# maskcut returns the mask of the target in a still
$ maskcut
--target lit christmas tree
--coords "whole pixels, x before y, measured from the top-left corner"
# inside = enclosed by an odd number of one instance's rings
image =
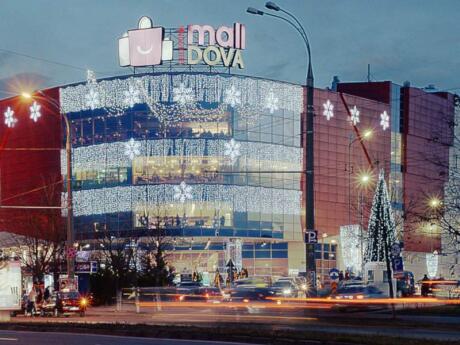
[[[390,289],[390,296],[393,297],[392,277],[391,266],[391,247],[396,242],[395,233],[395,223],[392,212],[391,205],[386,183],[384,177],[384,172],[382,168],[379,175],[379,178],[373,200],[371,212],[368,227],[368,240],[365,258],[365,262],[382,262],[386,263],[388,278]]]

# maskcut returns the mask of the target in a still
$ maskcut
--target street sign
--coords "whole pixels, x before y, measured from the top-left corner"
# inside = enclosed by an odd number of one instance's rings
[[[73,247],[69,247],[68,249],[67,247],[67,258],[68,258],[72,259],[76,257],[77,253],[77,249]]]
[[[310,244],[314,244],[318,243],[318,231],[316,230],[307,230],[305,233],[305,242]]]
[[[403,258],[400,256],[396,257],[393,257],[392,260],[392,264],[393,274],[396,274],[404,272]]]
[[[329,272],[329,276],[332,281],[338,281],[339,279],[339,270],[335,268],[332,268]]]
[[[397,257],[399,256],[401,252],[401,248],[399,243],[394,243],[391,247],[391,254],[393,257]]]
[[[98,268],[98,263],[95,261],[91,261],[89,262],[77,262],[75,265],[75,272],[78,273],[96,273]]]

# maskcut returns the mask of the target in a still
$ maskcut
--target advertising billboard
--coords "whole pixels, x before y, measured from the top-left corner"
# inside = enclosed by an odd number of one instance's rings
[[[21,309],[21,298],[22,284],[21,267],[19,262],[2,262],[0,265],[0,310],[14,310]]]

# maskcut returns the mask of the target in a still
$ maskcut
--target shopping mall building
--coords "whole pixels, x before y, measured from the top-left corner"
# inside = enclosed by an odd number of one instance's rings
[[[170,64],[151,71],[95,80],[92,76],[84,82],[44,90],[27,102],[17,97],[0,101],[0,110],[5,119],[0,126],[1,147],[0,156],[2,205],[44,205],[43,195],[44,177],[59,176],[66,180],[66,154],[55,149],[61,146],[65,125],[58,113],[64,113],[70,118],[72,145],[73,228],[76,242],[87,244],[106,233],[118,239],[141,239],[161,229],[170,242],[168,261],[180,272],[214,272],[217,268],[223,271],[228,260],[232,259],[238,268],[247,268],[250,274],[277,276],[305,272],[304,211],[305,155],[304,134],[306,88],[300,85],[236,74],[207,66],[177,66]],[[380,168],[385,170],[398,227],[398,236],[404,244],[405,269],[413,271],[418,278],[434,267],[433,251],[442,254],[440,230],[433,221],[421,221],[408,211],[426,209],[428,197],[443,198],[443,186],[448,176],[449,148],[452,144],[453,95],[443,92],[428,92],[408,85],[400,86],[390,82],[362,82],[358,83],[335,83],[332,89],[314,89],[314,150],[315,226],[320,235],[316,250],[317,268],[325,277],[332,267],[360,272],[363,248],[362,229],[366,227],[375,182]],[[26,234],[30,231],[27,223],[17,221],[25,214],[15,209],[1,209],[2,230]],[[448,276],[449,272],[436,261],[434,276]],[[434,155],[448,165],[443,166],[429,159]],[[15,148],[48,148],[48,150],[11,150]],[[59,196],[65,189],[57,178]]]

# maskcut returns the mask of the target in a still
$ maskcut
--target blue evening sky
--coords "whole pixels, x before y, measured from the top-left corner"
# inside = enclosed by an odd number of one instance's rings
[[[304,81],[306,57],[300,40],[295,31],[283,22],[267,17],[248,15],[245,11],[248,6],[263,8],[265,1],[256,0],[13,0],[0,0],[0,97],[5,97],[19,88],[18,83],[32,82],[36,88],[75,82],[85,78],[85,68],[96,70],[98,77],[129,73],[129,70],[118,67],[117,52],[117,38],[126,30],[136,27],[138,18],[143,15],[151,16],[156,24],[168,27],[191,24],[229,25],[237,21],[247,25],[247,48],[244,52],[246,74],[300,83]],[[294,12],[306,27],[312,46],[316,85],[322,88],[329,85],[333,75],[338,75],[342,81],[361,81],[366,79],[367,63],[371,63],[372,80],[390,80],[399,83],[409,80],[418,87],[433,84],[442,90],[460,91],[460,61],[459,26],[460,0],[421,1],[415,0],[277,0],[278,4]],[[12,54],[8,50],[60,63],[51,63]]]

